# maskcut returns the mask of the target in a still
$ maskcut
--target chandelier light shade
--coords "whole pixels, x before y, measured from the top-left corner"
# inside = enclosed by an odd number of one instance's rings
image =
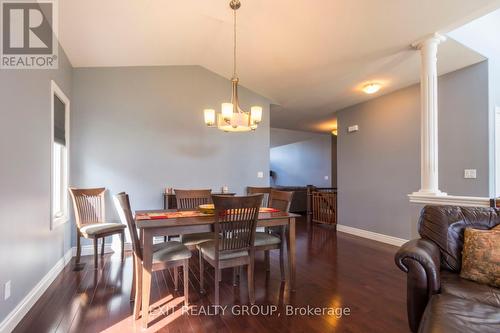
[[[252,105],[250,115],[251,113],[251,122],[257,125],[261,122],[262,118],[262,107],[258,106],[253,106]]]
[[[229,5],[233,11],[234,24],[233,25],[234,40],[233,49],[233,76],[231,80],[232,89],[231,98],[231,102],[225,102],[221,104],[221,112],[216,114],[215,109],[204,109],[204,118],[205,124],[209,127],[215,127],[225,132],[246,132],[256,130],[262,119],[262,107],[258,106],[252,106],[250,112],[242,110],[239,104],[238,89],[239,80],[236,69],[236,11],[241,5],[240,0],[231,0]]]
[[[221,107],[222,113],[222,118],[226,121],[230,121],[232,117],[234,109],[233,104],[231,103],[222,103]]]
[[[214,109],[205,109],[204,112],[204,116],[205,124],[210,127],[213,127],[215,124],[216,117]]]

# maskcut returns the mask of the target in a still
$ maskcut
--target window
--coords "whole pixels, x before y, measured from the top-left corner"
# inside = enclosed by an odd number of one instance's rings
[[[51,205],[52,228],[60,224],[67,222],[68,218],[68,193],[69,159],[69,100],[58,86],[52,80],[51,88],[52,108],[51,112],[52,118],[51,155],[52,159]]]

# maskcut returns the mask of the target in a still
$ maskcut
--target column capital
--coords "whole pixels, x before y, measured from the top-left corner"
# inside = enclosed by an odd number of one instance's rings
[[[421,49],[424,45],[429,44],[433,44],[438,45],[443,42],[446,41],[446,37],[438,33],[434,33],[412,43],[411,46],[416,49]]]

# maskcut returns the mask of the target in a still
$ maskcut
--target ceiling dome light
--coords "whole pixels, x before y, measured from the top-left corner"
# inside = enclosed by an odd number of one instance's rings
[[[377,83],[369,83],[365,85],[364,85],[362,89],[366,94],[373,94],[377,92],[381,89],[381,84]]]

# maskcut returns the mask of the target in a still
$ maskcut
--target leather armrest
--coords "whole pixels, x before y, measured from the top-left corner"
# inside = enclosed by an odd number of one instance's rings
[[[403,271],[410,274],[411,272],[409,264],[412,261],[416,261],[422,266],[425,271],[430,295],[438,292],[440,288],[440,251],[438,246],[431,241],[423,239],[415,239],[404,244],[396,253],[395,258],[396,265]]]
[[[429,240],[421,239],[415,239],[404,244],[396,253],[395,258],[396,265],[407,274],[407,307],[409,324],[412,332],[417,332],[419,324],[426,306],[429,300],[432,295],[439,292],[440,286],[440,251],[438,246]]]

